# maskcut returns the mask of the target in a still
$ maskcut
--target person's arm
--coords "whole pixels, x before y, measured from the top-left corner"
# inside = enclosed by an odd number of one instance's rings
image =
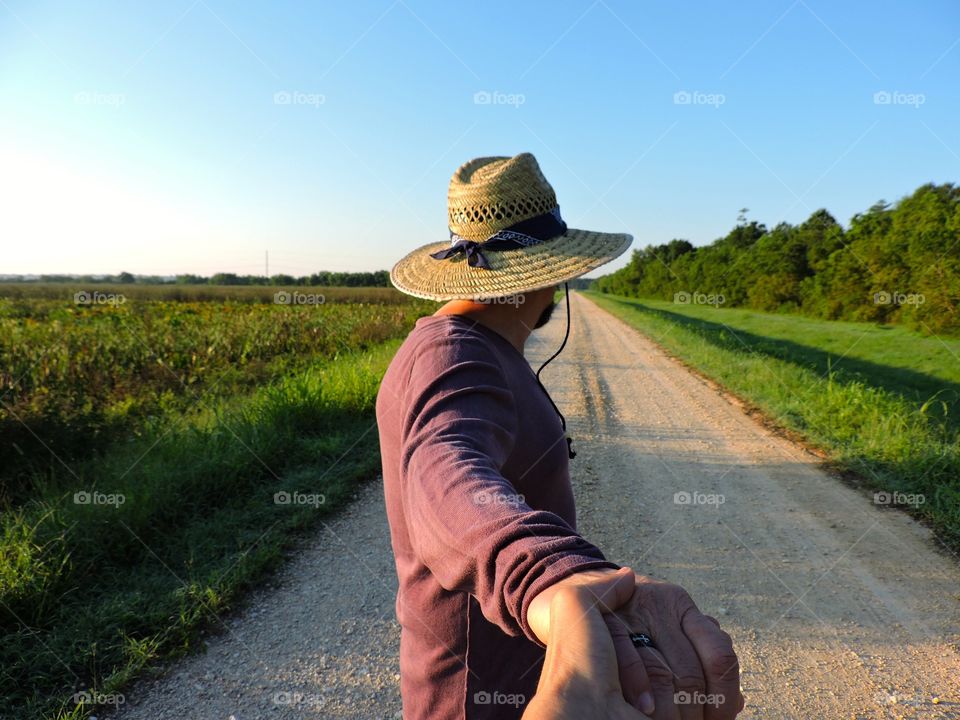
[[[617,568],[555,513],[530,508],[500,471],[513,449],[521,423],[508,383],[494,353],[480,338],[450,338],[416,359],[402,398],[405,421],[402,430],[402,495],[411,541],[416,554],[446,590],[467,592],[475,596],[485,617],[509,635],[523,635],[542,645],[544,640],[526,622],[529,602],[546,588],[575,572],[599,568]]]

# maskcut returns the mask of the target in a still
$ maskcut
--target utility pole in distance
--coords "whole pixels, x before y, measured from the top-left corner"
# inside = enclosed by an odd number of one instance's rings
[[[269,274],[269,255],[268,251],[265,250],[265,275],[268,280],[269,280],[270,275]]]

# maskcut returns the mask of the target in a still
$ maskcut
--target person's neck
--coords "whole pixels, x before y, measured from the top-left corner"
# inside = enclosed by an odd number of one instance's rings
[[[539,311],[532,307],[528,308],[524,305],[496,304],[479,303],[467,300],[452,300],[443,305],[434,315],[442,315],[453,314],[465,316],[501,335],[523,355],[526,340],[527,340],[536,322]]]

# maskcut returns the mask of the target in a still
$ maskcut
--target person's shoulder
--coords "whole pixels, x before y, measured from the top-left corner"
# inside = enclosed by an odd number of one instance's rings
[[[447,337],[479,339],[485,341],[489,340],[483,325],[463,315],[453,314],[445,314],[443,315],[430,315],[419,318],[416,322],[415,327],[411,334],[433,339],[442,339]]]
[[[427,316],[419,319],[403,345],[404,352],[418,358],[429,359],[439,364],[446,364],[474,359],[499,362],[501,353],[500,343],[507,341],[499,339],[495,332],[471,319],[461,315],[448,314]]]
[[[415,398],[436,398],[469,390],[480,390],[488,396],[507,404],[512,393],[511,377],[516,371],[510,364],[508,349],[513,350],[507,340],[488,328],[467,317],[452,314],[420,318],[392,360],[381,387],[386,387],[394,394],[413,402]]]

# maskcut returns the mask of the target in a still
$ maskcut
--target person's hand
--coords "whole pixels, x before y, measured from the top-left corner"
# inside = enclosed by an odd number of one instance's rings
[[[652,691],[655,704],[653,717],[658,720],[731,720],[743,707],[744,702],[740,690],[739,664],[730,636],[722,630],[715,619],[702,614],[685,590],[673,584],[638,576],[632,597],[623,607],[605,618],[618,649],[619,672],[626,699],[638,707],[641,693]],[[634,649],[629,637],[630,632],[646,634],[654,646]],[[634,655],[634,662],[626,660],[628,643]]]
[[[649,715],[654,711],[654,699],[650,683],[642,661],[629,638],[628,626],[623,622],[608,623],[619,668],[619,676],[625,698],[636,707]],[[555,583],[539,593],[531,602],[527,611],[527,622],[541,643],[547,646],[551,633],[550,610],[552,599],[556,594],[568,588],[573,588],[583,585],[589,587],[607,581],[623,569],[602,568],[577,572]]]
[[[582,720],[586,718],[608,718],[612,720],[641,720],[644,716],[625,701],[620,682],[617,657],[609,628],[601,612],[615,609],[632,599],[636,577],[628,567],[581,583],[565,585],[551,595],[546,656],[537,691],[523,715],[523,720]]]

